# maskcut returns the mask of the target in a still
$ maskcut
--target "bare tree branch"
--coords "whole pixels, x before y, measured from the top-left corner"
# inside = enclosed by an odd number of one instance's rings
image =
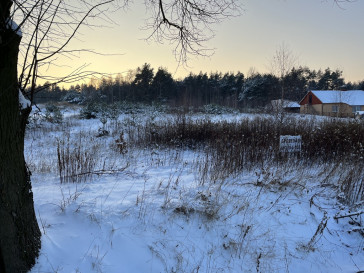
[[[213,25],[219,23],[226,18],[236,16],[241,14],[241,8],[237,1],[233,0],[214,0],[210,1],[194,0],[159,0],[147,2],[148,10],[152,10],[152,17],[148,20],[146,28],[152,31],[148,39],[153,39],[158,42],[162,43],[166,41],[174,45],[174,53],[177,59],[181,63],[187,63],[189,55],[195,55],[210,56],[213,52],[213,50],[205,47],[206,42],[214,37]]]
[[[92,21],[105,22],[109,24],[114,24],[113,20],[108,16],[109,12],[118,10],[127,7],[129,0],[109,0],[105,1],[97,0],[92,1],[80,0],[70,1],[56,0],[13,0],[12,20],[19,22],[19,28],[22,28],[23,36],[19,58],[19,85],[21,90],[29,89],[31,100],[36,89],[38,79],[52,79],[56,82],[67,82],[80,79],[72,72],[65,76],[57,79],[43,75],[44,68],[52,66],[56,64],[60,55],[66,56],[70,58],[75,56],[74,53],[80,53],[82,49],[69,49],[70,42],[77,37],[82,26],[91,27],[98,26]],[[162,43],[166,41],[173,45],[176,58],[179,63],[186,63],[190,55],[199,55],[208,56],[212,54],[213,50],[205,47],[206,41],[214,37],[213,25],[227,18],[239,15],[241,10],[237,0],[145,0],[146,6],[151,15],[146,24],[146,28],[151,31],[148,39],[153,39],[158,42]],[[88,72],[79,74],[83,76],[91,74]],[[93,52],[89,48],[83,52]]]

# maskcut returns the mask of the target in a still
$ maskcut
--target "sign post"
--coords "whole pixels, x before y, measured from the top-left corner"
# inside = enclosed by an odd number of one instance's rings
[[[301,136],[295,136],[285,135],[281,135],[280,138],[280,146],[279,151],[282,153],[290,153],[301,152],[301,148],[302,142]]]

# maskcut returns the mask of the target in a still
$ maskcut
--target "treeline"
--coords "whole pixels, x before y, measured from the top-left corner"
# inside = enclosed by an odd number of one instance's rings
[[[309,90],[359,89],[364,90],[364,80],[356,83],[346,82],[342,76],[342,71],[329,69],[321,70],[312,70],[307,67],[294,68],[287,74],[282,79],[272,74],[262,74],[254,71],[247,76],[241,73],[220,73],[222,72],[191,74],[183,79],[177,80],[164,68],[160,68],[155,72],[148,63],[134,70],[130,70],[126,76],[119,74],[114,77],[104,77],[100,79],[91,79],[90,83],[72,86],[66,90],[54,84],[46,83],[38,88],[35,98],[36,103],[42,103],[50,101],[67,101],[73,103],[83,104],[96,101],[107,103],[113,103],[117,101],[124,101],[148,103],[157,102],[177,106],[199,107],[203,105],[214,104],[232,107],[265,107],[271,100],[283,98],[287,100],[300,101]]]

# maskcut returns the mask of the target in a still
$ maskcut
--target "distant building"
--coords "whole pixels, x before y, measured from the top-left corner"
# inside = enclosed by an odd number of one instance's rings
[[[272,100],[271,102],[271,106],[274,112],[278,112],[281,108],[282,109],[286,112],[299,113],[300,111],[300,107],[299,103],[292,101],[277,99],[279,100]]]
[[[300,102],[300,113],[321,115],[339,117],[354,117],[358,111],[364,111],[364,90],[351,90],[347,91],[335,90],[318,90],[316,91],[309,91],[305,96]]]

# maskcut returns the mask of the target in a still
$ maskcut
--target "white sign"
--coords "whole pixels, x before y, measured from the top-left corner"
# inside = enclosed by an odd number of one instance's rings
[[[281,135],[280,138],[280,152],[301,152],[301,145],[302,143],[301,136],[297,136]]]

